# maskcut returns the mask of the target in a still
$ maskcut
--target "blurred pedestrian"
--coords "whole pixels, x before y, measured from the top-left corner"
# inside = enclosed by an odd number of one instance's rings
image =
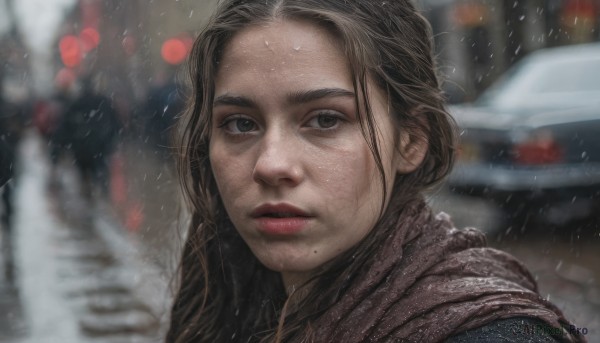
[[[14,179],[16,175],[17,163],[17,152],[18,146],[24,125],[23,120],[23,114],[19,107],[4,100],[0,93],[0,199],[0,232],[1,250],[4,263],[4,271],[5,277],[9,282],[13,282],[13,273],[12,232],[14,209]]]
[[[4,185],[12,177],[13,165],[13,153],[11,145],[7,142],[5,134],[0,134],[0,187]]]
[[[83,194],[88,198],[92,196],[92,191],[95,186],[99,186],[102,192],[107,192],[109,176],[108,161],[115,149],[118,135],[121,126],[115,110],[110,99],[96,91],[90,77],[82,79],[82,91],[67,108],[54,136],[53,141],[71,154],[81,177]]]
[[[448,114],[435,72],[430,27],[410,1],[322,0],[222,0],[208,27],[199,35],[190,58],[193,100],[185,117],[180,165],[182,180],[190,206],[191,220],[180,264],[179,289],[173,304],[166,342],[522,342],[532,338],[537,342],[585,341],[584,337],[565,329],[569,324],[559,309],[539,296],[535,279],[516,258],[488,247],[480,230],[455,228],[446,213],[435,215],[424,200],[424,191],[444,178],[451,169],[455,151],[455,128]]]
[[[65,112],[72,101],[73,85],[75,81],[75,76],[74,72],[68,69],[63,69],[57,73],[54,82],[54,91],[50,97],[41,99],[37,101],[33,109],[33,124],[37,129],[45,143],[50,161],[51,171],[50,183],[54,183],[56,177],[55,172],[61,153],[62,148],[60,142],[60,137],[56,137],[59,124],[61,122]]]
[[[147,143],[149,147],[164,157],[168,157],[172,154],[174,147],[172,140],[173,131],[177,116],[180,115],[184,107],[184,100],[180,90],[173,76],[166,72],[157,74],[154,86],[150,90],[141,111],[143,130],[143,141]]]
[[[5,100],[0,93],[0,146],[2,147],[0,150],[0,185],[4,183],[14,176],[16,165],[16,152],[25,124],[24,126],[23,112],[21,107],[17,104],[13,104]]]

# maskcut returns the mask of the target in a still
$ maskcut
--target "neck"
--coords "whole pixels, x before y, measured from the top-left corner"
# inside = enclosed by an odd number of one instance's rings
[[[296,292],[296,290],[306,283],[310,277],[310,274],[307,272],[282,272],[281,274],[282,280],[288,296]]]

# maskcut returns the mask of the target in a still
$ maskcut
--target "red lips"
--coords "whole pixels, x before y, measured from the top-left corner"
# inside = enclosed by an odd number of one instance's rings
[[[304,211],[291,205],[285,204],[274,204],[276,205],[268,204],[263,204],[252,211],[251,215],[253,218],[264,217],[310,217],[310,215]]]
[[[288,204],[263,204],[252,211],[251,215],[257,222],[259,231],[267,235],[282,236],[292,235],[301,232],[313,217],[308,213],[298,208]]]

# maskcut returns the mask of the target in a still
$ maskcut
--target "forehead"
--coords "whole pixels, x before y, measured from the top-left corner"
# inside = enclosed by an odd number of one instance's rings
[[[348,61],[341,48],[339,42],[330,32],[311,22],[285,19],[276,20],[249,26],[236,33],[225,46],[218,70],[216,84],[217,92],[220,86],[239,84],[245,81],[261,82],[265,81],[282,83],[283,81],[304,83],[308,82],[319,83],[330,81],[335,82],[351,83]],[[309,86],[304,84],[297,86]]]
[[[253,49],[260,48],[263,53],[273,52],[277,49],[287,49],[291,48],[294,52],[300,52],[312,49],[330,50],[332,48],[341,51],[338,41],[330,32],[313,22],[307,20],[287,19],[279,18],[272,20],[253,24],[237,32],[230,40],[225,48],[224,55],[229,55],[241,52],[244,53],[246,49],[253,48]],[[292,53],[288,49],[287,53]]]

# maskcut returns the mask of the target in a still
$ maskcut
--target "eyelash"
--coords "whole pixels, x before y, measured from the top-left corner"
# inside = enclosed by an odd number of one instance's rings
[[[334,127],[324,128],[317,128],[318,130],[323,131],[331,132],[336,130],[339,129],[340,125],[344,123],[346,121],[345,120],[342,115],[332,111],[324,110],[326,111],[321,111],[319,112],[314,116],[310,118],[307,122],[310,122],[314,120],[318,120],[320,118],[324,117],[331,118],[336,120],[336,123],[332,126]]]
[[[308,123],[323,117],[331,118],[336,120],[335,124],[332,127],[326,128],[311,127],[320,131],[325,132],[331,132],[335,131],[339,129],[341,124],[348,121],[341,115],[334,111],[326,110],[322,110],[305,122]],[[255,127],[258,126],[254,120],[246,116],[240,115],[232,115],[225,118],[217,127],[222,130],[227,134],[231,136],[243,136],[251,134],[254,130],[249,131],[245,132],[231,132],[231,130],[227,129],[228,125],[238,120],[247,120],[253,123]]]
[[[235,133],[230,130],[226,129],[229,124],[238,120],[247,120],[251,122],[256,126],[258,125],[251,118],[241,115],[233,115],[228,117],[227,117],[217,126],[219,129],[223,129],[223,131],[227,134],[231,136],[242,136],[250,134],[254,131],[243,132],[239,132]]]

